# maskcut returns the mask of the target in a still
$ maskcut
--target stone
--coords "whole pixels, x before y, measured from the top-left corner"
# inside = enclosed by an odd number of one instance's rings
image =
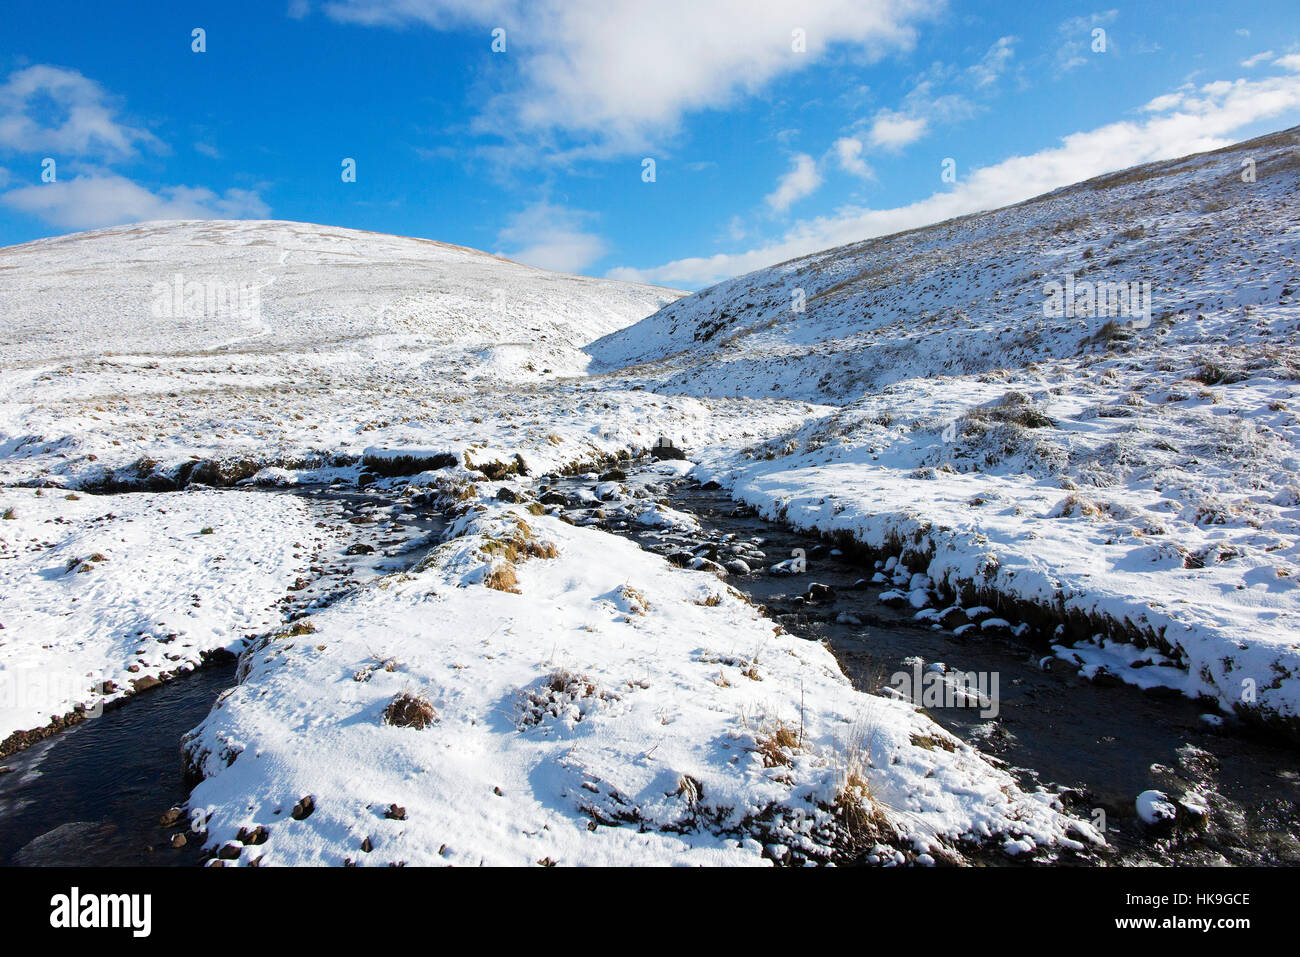
[[[878,597],[878,601],[891,608],[898,607],[909,604],[907,595],[896,590],[892,590],[881,593]]]
[[[181,822],[184,816],[184,810],[179,807],[173,807],[162,813],[160,817],[159,823],[161,827],[167,828],[172,827]]]
[[[941,625],[945,628],[954,629],[963,625],[971,623],[969,617],[961,607],[953,605],[940,611],[936,620]]]
[[[811,583],[805,597],[811,602],[826,601],[832,601],[836,598],[834,589],[827,585],[820,583]]]
[[[237,838],[242,844],[254,846],[264,844],[269,837],[269,832],[267,828],[260,825],[252,829],[242,828],[239,832]]]

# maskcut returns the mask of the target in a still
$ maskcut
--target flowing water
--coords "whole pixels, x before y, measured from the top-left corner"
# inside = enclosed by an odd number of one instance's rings
[[[204,718],[216,696],[234,683],[234,663],[212,664],[144,693],[137,699],[45,740],[3,761],[10,771],[0,776],[0,865],[190,865],[199,862],[199,849],[193,840],[178,850],[169,845],[176,831],[159,825],[160,812],[185,802],[190,792],[183,779],[179,748],[180,738]]]

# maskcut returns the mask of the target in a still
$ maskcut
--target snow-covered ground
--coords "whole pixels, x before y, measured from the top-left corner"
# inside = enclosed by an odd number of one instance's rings
[[[411,572],[379,579],[350,598],[253,647],[240,667],[241,684],[224,696],[185,746],[204,779],[191,796],[190,814],[232,861],[286,864],[742,864],[774,859],[824,860],[873,851],[882,863],[955,858],[957,841],[992,839],[1009,854],[1086,846],[1098,837],[1089,825],[1058,812],[1053,794],[1023,792],[1012,779],[905,702],[855,692],[826,647],[787,635],[710,573],[678,569],[629,542],[495,501],[496,484],[479,483],[465,502],[451,538]],[[394,701],[413,700],[428,709],[413,723],[386,716]],[[300,802],[310,797],[313,811],[303,818]]]
[[[833,859],[878,843],[879,861],[952,855],[964,837],[990,838],[1011,853],[1073,846],[1091,833],[903,702],[854,692],[826,648],[783,635],[710,573],[679,569],[604,532],[562,524],[534,502],[538,475],[606,466],[667,436],[687,450],[697,478],[717,480],[767,515],[868,547],[894,599],[963,636],[1032,629],[1058,664],[1214,698],[1222,708],[1300,730],[1300,421],[1300,291],[1297,135],[1290,131],[1225,151],[1116,174],[1019,205],[799,259],[695,294],[548,273],[454,246],[295,223],[161,223],[111,229],[0,250],[0,512],[0,680],[6,695],[0,737],[98,703],[254,636],[239,682],[189,742],[198,784],[192,809],[215,851],[267,863],[743,862],[774,858]],[[454,533],[415,570],[393,574],[376,565],[307,621],[286,622],[286,594],[346,545],[347,536],[295,494],[213,486],[339,481],[430,488],[461,511]],[[1150,282],[1152,309],[1136,317],[1044,315],[1050,282]],[[610,508],[639,523],[689,524],[690,517],[613,493]],[[425,728],[386,724],[383,711],[402,693],[429,711]],[[221,285],[248,309],[185,308],[191,282],[200,296]],[[1257,182],[1240,181],[1243,158],[1255,160]]]
[[[281,619],[275,604],[332,538],[316,526],[304,504],[291,496],[208,491],[146,495],[82,496],[53,489],[0,488],[0,645],[0,743],[14,732],[35,730],[79,707],[95,708],[197,666],[204,655],[218,649],[240,650],[242,636],[261,633]]]

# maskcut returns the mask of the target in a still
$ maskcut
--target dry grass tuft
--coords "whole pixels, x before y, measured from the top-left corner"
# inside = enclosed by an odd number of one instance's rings
[[[1054,421],[1044,413],[1023,393],[1011,391],[1003,395],[997,402],[968,410],[962,417],[963,421],[975,423],[1007,423],[1030,429],[1050,427],[1055,425]]]
[[[511,515],[509,519],[513,526],[505,534],[485,538],[480,550],[488,555],[502,558],[511,563],[518,563],[532,558],[551,559],[558,557],[559,553],[554,543],[538,539],[533,530],[521,517]]]
[[[504,592],[519,594],[518,581],[514,566],[508,562],[501,562],[493,565],[486,573],[483,579],[483,584],[489,588]]]
[[[864,852],[878,843],[884,843],[895,834],[883,807],[872,796],[868,779],[864,776],[848,775],[830,807],[843,831],[845,849],[849,855],[856,855]]]
[[[538,689],[524,694],[518,704],[519,714],[516,725],[521,731],[539,724],[549,718],[559,718],[566,717],[576,723],[581,720],[594,708],[605,702],[616,700],[618,696],[600,689],[589,676],[564,669],[556,669],[546,676]]]
[[[618,590],[618,595],[627,606],[629,614],[644,616],[653,607],[643,593],[627,584],[623,584]]]
[[[410,727],[418,730],[423,729],[437,720],[436,711],[428,701],[418,695],[402,692],[392,699],[383,711],[383,723],[398,727]]]
[[[1071,517],[1078,516],[1093,519],[1102,517],[1102,509],[1090,500],[1076,493],[1072,493],[1063,500],[1053,511],[1053,517]]]
[[[797,730],[783,722],[778,721],[767,731],[759,735],[756,740],[756,749],[762,758],[765,767],[789,766],[793,765],[793,753],[801,749],[800,737]]]
[[[870,724],[858,723],[842,745],[842,776],[836,796],[830,807],[842,832],[842,842],[849,855],[854,856],[863,853],[878,843],[888,843],[897,833],[889,821],[884,806],[873,796],[869,775],[874,732]]]
[[[911,735],[910,740],[911,744],[924,750],[932,751],[938,749],[954,753],[956,746],[954,742],[941,736],[931,735]]]

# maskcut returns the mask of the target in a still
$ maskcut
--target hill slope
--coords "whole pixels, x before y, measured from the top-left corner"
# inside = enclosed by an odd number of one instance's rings
[[[1287,130],[1227,149],[1108,175],[1015,206],[816,254],[716,285],[588,348],[608,380],[672,395],[800,398],[829,404],[820,417],[741,452],[702,448],[706,471],[770,515],[854,539],[927,575],[956,604],[992,604],[1015,624],[1043,614],[1060,622],[1058,653],[1089,675],[1114,675],[1143,686],[1172,686],[1244,713],[1271,712],[1300,730],[1300,434],[1300,159],[1297,130]],[[1089,309],[1085,293],[1132,282],[1144,310]],[[1051,315],[1073,288],[1075,309]]]
[[[299,223],[189,221],[137,224],[39,241],[0,250],[0,481],[91,483],[170,482],[181,464],[202,458],[237,460],[227,478],[245,477],[261,466],[316,460],[338,453],[356,457],[369,447],[492,444],[497,432],[522,424],[530,394],[584,371],[589,360],[579,346],[648,314],[681,294],[671,290],[548,272],[473,250],[430,241]],[[555,402],[538,413],[538,422],[553,425]]]
[[[1109,316],[1044,316],[1045,285],[1051,282],[1151,283],[1151,327],[1132,345],[1191,350],[1209,343],[1276,344],[1278,329],[1258,326],[1255,315],[1267,307],[1274,323],[1300,309],[1296,262],[1300,203],[1300,133],[1290,129],[1224,150],[1107,175],[1007,208],[829,250],[724,282],[674,303],[636,325],[610,334],[588,349],[605,371],[665,359],[652,375],[671,389],[701,395],[780,395],[838,404],[888,384],[925,376],[979,373],[1125,346],[1133,333],[1106,327]],[[1243,161],[1254,159],[1256,182],[1242,182]]]
[[[424,344],[448,345],[547,342],[575,347],[630,323],[681,294],[669,290],[556,273],[511,262],[480,251],[431,241],[300,223],[268,221],[181,221],[136,224],[38,241],[0,250],[0,347],[9,361],[114,354],[176,354],[232,347],[275,351],[286,347],[329,348],[360,339],[389,335]],[[183,284],[243,287],[256,298],[256,309],[218,308],[191,299]],[[158,310],[160,294],[173,300]],[[182,284],[181,297],[174,294],[178,274]]]

